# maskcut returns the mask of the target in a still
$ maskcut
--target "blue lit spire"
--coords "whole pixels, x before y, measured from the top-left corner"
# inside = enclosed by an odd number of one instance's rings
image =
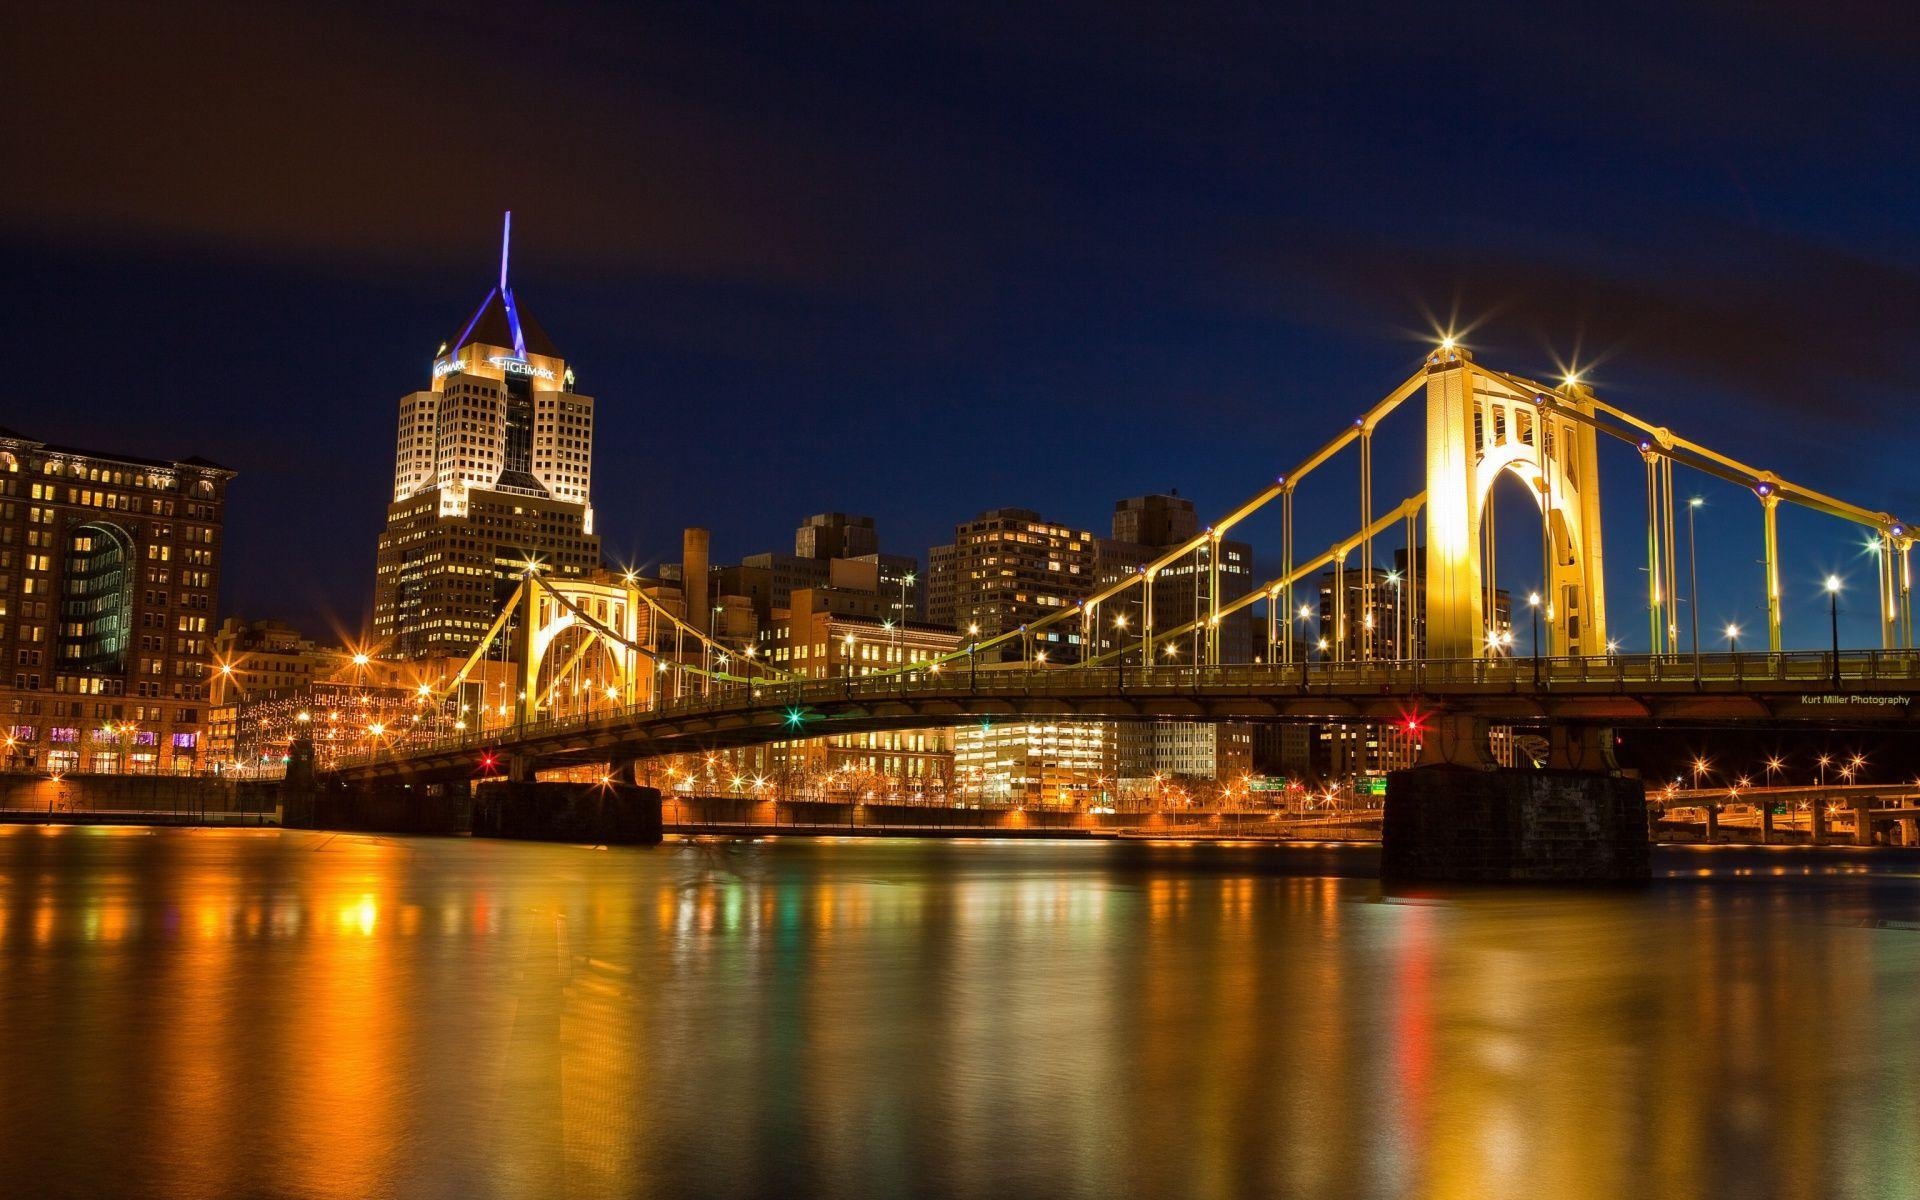
[[[526,344],[513,293],[508,283],[508,268],[511,227],[511,211],[507,210],[504,217],[501,254],[499,291],[504,301],[513,340],[515,357],[524,358],[526,353]]]
[[[504,218],[500,263],[499,288],[504,294],[508,289],[508,272],[511,226],[511,210],[506,210]]]
[[[498,280],[452,344],[456,353],[468,345],[476,343],[511,351],[513,357],[524,359],[528,353],[558,358],[559,353],[536,322],[522,311],[510,283],[511,215],[510,211],[504,213]]]

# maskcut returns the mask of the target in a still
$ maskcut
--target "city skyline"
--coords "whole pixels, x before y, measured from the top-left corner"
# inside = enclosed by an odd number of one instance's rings
[[[1905,1196],[1920,1172],[1920,481],[1913,331],[1920,328],[1920,7],[1727,5],[898,4],[23,0],[0,9],[0,318],[14,359],[0,442],[0,1193],[41,1196],[912,1197],[916,1198]]]

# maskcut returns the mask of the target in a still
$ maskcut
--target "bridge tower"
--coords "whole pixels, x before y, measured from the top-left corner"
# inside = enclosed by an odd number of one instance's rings
[[[525,724],[542,720],[570,684],[576,694],[584,684],[606,702],[630,707],[639,702],[650,683],[649,673],[641,669],[638,652],[639,598],[632,584],[544,578],[529,566],[517,595],[512,657],[517,666],[516,723]]]
[[[1468,351],[1448,345],[1429,356],[1426,381],[1427,415],[1426,563],[1424,584],[1425,658],[1470,658],[1487,654],[1492,575],[1487,563],[1491,489],[1504,472],[1518,477],[1541,512],[1543,652],[1553,656],[1603,654],[1607,645],[1597,448],[1592,394],[1575,382],[1554,390],[1532,390],[1473,367]]]

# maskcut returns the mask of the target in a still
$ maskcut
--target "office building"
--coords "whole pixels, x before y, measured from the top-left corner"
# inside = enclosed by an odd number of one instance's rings
[[[796,557],[808,559],[855,558],[879,553],[879,539],[874,519],[870,516],[834,512],[811,515],[796,530],[794,553]]]
[[[195,770],[205,756],[211,642],[219,583],[226,490],[235,473],[203,459],[150,459],[53,445],[0,428],[0,662],[0,723],[5,725],[6,763],[19,770],[173,772]]]
[[[957,727],[954,732],[954,789],[961,801],[980,804],[1073,808],[1099,803],[1117,788],[1119,761],[1119,735],[1113,722],[1036,720],[980,723]]]
[[[1046,520],[1028,508],[1001,508],[987,511],[956,527],[954,541],[929,551],[927,616],[931,622],[961,631],[969,641],[987,639],[1070,607],[1093,592],[1098,584],[1099,546],[1092,532]],[[1053,663],[1079,662],[1082,637],[1074,620],[1064,620],[1036,634],[1032,650],[1046,652]],[[1017,638],[990,656],[996,660],[1014,661],[1023,657],[1023,647]]]
[[[432,361],[428,385],[401,398],[392,498],[377,554],[374,623],[382,654],[407,658],[463,655],[479,642],[529,562],[540,562],[551,576],[585,576],[601,566],[590,495],[594,400],[577,391],[569,363],[518,300],[508,278],[507,240],[503,238],[499,280],[466,324]]]
[[[1200,530],[1197,513],[1193,501],[1179,496],[1177,489],[1167,494],[1153,494],[1122,499],[1115,504],[1111,527],[1113,540],[1145,546],[1160,548],[1179,545],[1193,538]]]

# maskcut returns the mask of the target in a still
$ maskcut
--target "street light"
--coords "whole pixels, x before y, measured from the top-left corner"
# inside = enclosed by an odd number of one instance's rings
[[[968,649],[969,677],[969,690],[974,690],[977,683],[977,656],[979,628],[978,623],[969,623],[968,628],[969,637],[973,639],[970,643]],[[1124,627],[1124,618],[1121,619]]]
[[[1411,637],[1403,639],[1401,630],[1403,607],[1400,572],[1396,569],[1388,572],[1385,580],[1394,587],[1394,606],[1393,653],[1392,660],[1397,661],[1404,657],[1411,657],[1407,643]]]
[[[1737,655],[1737,639],[1741,631],[1737,624],[1729,623],[1724,631],[1729,643],[1729,651],[1731,655]]]
[[[1843,583],[1838,576],[1830,574],[1824,583],[1830,600],[1830,621],[1832,640],[1832,687],[1836,693],[1842,687],[1841,678],[1837,616],[1837,599]]]
[[[1701,776],[1709,770],[1711,764],[1707,758],[1696,756],[1691,763],[1691,768],[1694,780],[1694,789],[1699,790]]]
[[[1696,681],[1700,678],[1699,603],[1698,599],[1697,558],[1695,550],[1695,513],[1704,503],[1703,498],[1696,496],[1690,499],[1688,507],[1690,587],[1689,599],[1692,643]]]
[[[1542,597],[1538,592],[1531,592],[1528,597],[1528,603],[1532,619],[1532,651],[1534,683],[1537,688],[1540,682],[1540,641],[1539,616]]]

